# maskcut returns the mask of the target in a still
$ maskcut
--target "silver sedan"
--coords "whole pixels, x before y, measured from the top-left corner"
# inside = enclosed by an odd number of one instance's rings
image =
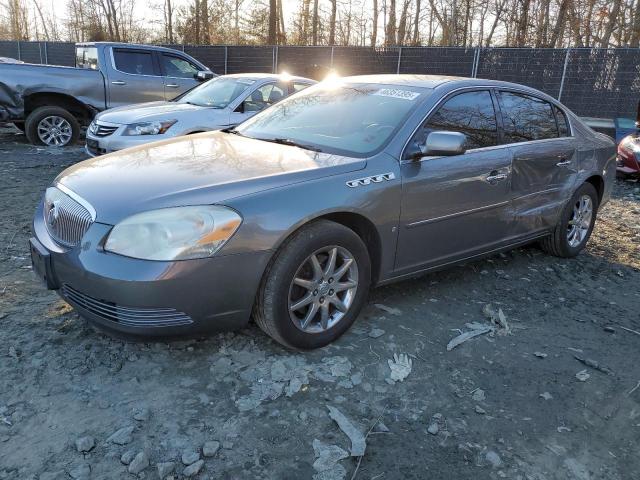
[[[226,128],[237,125],[267,107],[286,97],[311,85],[316,82],[307,78],[287,75],[261,74],[237,74],[217,77],[195,88],[171,101],[161,101],[130,105],[111,109],[98,114],[88,128],[86,136],[86,150],[90,155],[95,156],[176,136]]]

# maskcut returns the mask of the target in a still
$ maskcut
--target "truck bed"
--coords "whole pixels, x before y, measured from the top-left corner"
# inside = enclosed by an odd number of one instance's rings
[[[105,80],[103,75],[100,71],[80,68],[59,66],[32,64],[0,64],[0,121],[24,120],[24,98],[35,93],[61,94],[70,96],[96,111],[100,111],[106,109],[105,86]]]

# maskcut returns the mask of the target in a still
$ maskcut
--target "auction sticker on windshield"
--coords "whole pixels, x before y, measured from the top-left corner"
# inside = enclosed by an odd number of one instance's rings
[[[375,95],[402,99],[409,100],[413,100],[421,94],[419,93],[408,90],[389,88],[383,88],[372,94]]]

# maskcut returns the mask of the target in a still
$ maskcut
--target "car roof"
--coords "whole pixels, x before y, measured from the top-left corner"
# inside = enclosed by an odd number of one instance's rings
[[[271,79],[280,79],[284,76],[291,80],[296,81],[301,81],[309,83],[316,83],[316,81],[312,79],[300,76],[285,74],[259,73],[239,73],[237,74],[230,74],[224,75],[225,77],[240,78],[256,80]]]
[[[526,92],[540,96],[555,103],[559,103],[554,98],[534,88],[525,85],[509,82],[496,80],[456,76],[436,75],[404,74],[381,74],[379,75],[365,75],[345,77],[342,79],[347,82],[358,83],[367,83],[405,86],[434,89],[440,87],[448,91],[466,87],[492,87],[499,88],[514,89]]]

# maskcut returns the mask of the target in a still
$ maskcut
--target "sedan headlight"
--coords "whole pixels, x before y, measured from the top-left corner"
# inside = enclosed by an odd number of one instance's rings
[[[132,124],[127,126],[123,133],[124,136],[153,135],[163,134],[173,125],[178,121],[174,119],[174,120],[143,122]]]
[[[164,261],[184,260],[209,257],[213,255],[230,239],[242,222],[240,215],[228,207],[210,205],[167,208],[139,213],[127,218],[115,226],[110,233],[104,247],[109,252],[140,259]]]

